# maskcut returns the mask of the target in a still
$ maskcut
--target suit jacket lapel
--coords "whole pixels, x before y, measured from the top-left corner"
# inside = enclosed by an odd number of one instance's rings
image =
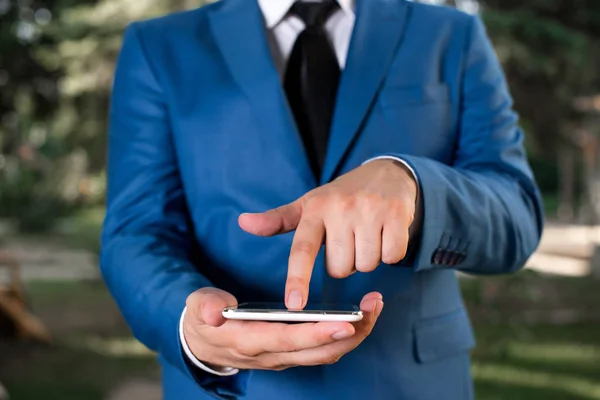
[[[305,150],[286,99],[267,39],[263,17],[256,0],[225,0],[211,12],[210,23],[215,41],[233,78],[251,105],[266,135],[272,135],[273,151],[284,151],[297,166],[302,180],[313,188],[316,184],[315,177],[311,170]]]
[[[329,182],[335,174],[338,167],[361,126],[372,105],[402,38],[404,30],[408,7],[405,0],[358,0],[357,5],[357,16],[345,69],[342,75],[323,174],[321,178],[321,184]]]

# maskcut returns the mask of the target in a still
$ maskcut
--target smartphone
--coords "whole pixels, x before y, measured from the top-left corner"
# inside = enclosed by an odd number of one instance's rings
[[[236,306],[224,308],[222,315],[228,319],[278,322],[353,322],[360,321],[363,317],[362,311],[356,305],[320,304],[309,304],[302,310],[289,310],[284,303],[253,303],[242,303]]]

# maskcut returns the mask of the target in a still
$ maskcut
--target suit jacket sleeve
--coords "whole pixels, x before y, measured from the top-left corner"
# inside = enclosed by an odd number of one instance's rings
[[[462,78],[460,85],[460,123],[453,165],[446,165],[430,159],[403,154],[395,154],[412,166],[417,175],[420,186],[423,215],[422,229],[418,250],[408,263],[418,271],[443,268],[456,268],[473,274],[497,274],[515,271],[522,267],[538,245],[543,225],[542,203],[523,148],[523,137],[502,70],[479,17],[469,17],[470,27],[465,49]]]
[[[165,361],[177,367],[214,395],[223,399],[242,394],[245,380],[244,373],[231,377],[218,377],[192,367],[183,354],[179,336],[179,321],[188,295],[200,288],[212,285],[196,266],[202,262],[191,228],[171,133],[165,95],[145,55],[143,42],[135,24],[127,29],[117,66],[110,113],[107,214],[102,235],[101,269],[106,282],[135,336],[148,347],[158,352]]]

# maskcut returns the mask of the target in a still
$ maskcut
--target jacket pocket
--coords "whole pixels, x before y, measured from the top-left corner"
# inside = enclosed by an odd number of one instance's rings
[[[423,363],[427,363],[469,351],[475,346],[475,340],[468,316],[464,309],[461,309],[435,318],[420,320],[415,326],[414,332],[415,342],[415,354],[418,362]]]
[[[384,108],[402,106],[414,106],[432,103],[449,101],[449,89],[447,85],[443,84],[433,84],[435,85],[417,86],[389,86],[382,88],[379,97],[380,103]]]

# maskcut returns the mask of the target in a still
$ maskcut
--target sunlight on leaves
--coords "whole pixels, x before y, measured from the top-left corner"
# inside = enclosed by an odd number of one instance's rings
[[[165,10],[160,1],[152,0],[123,1],[119,0],[105,0],[96,4],[92,9],[87,5],[77,6],[65,11],[64,16],[66,22],[74,22],[87,24],[89,26],[98,26],[103,24],[107,21],[117,21],[122,22],[134,20],[151,15],[157,15]]]

